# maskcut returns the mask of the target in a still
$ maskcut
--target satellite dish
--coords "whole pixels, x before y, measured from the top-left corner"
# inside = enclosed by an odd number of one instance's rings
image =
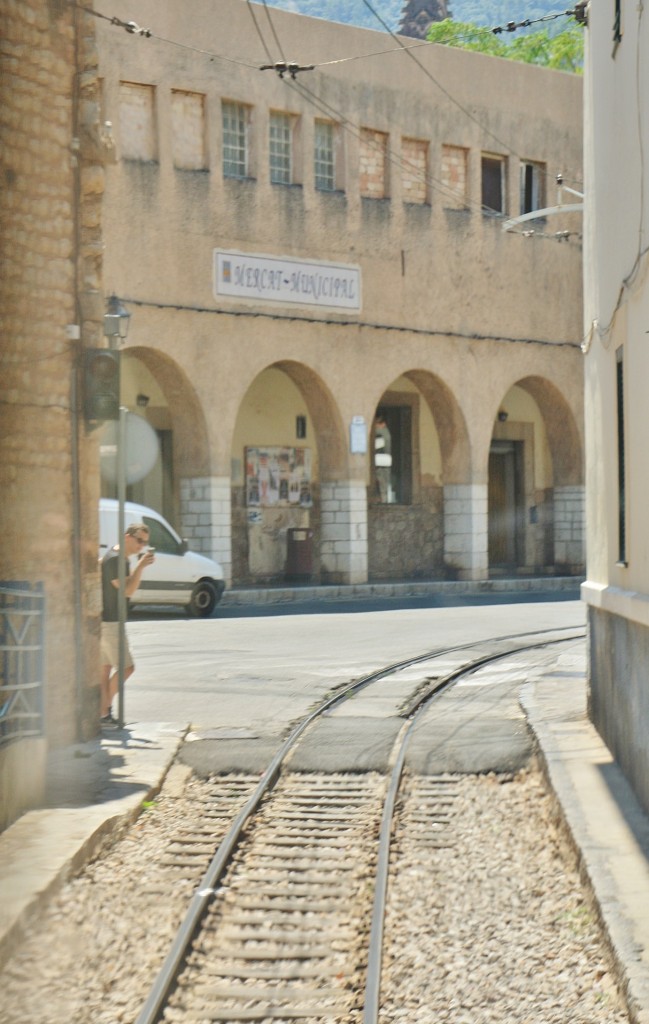
[[[159,454],[159,442],[156,432],[146,420],[134,413],[127,412],[125,428],[125,479],[127,484],[134,484],[145,478],[155,465]],[[101,429],[100,438],[100,454],[101,474],[109,483],[118,483],[118,439],[119,425],[118,421],[107,421]]]

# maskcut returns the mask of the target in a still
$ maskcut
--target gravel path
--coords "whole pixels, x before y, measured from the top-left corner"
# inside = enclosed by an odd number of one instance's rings
[[[450,846],[436,850],[412,840],[412,829],[397,836],[384,949],[384,981],[381,1023],[434,1024],[621,1024],[629,1019],[617,992],[599,925],[581,884],[573,856],[554,818],[554,804],[538,772],[524,772],[507,785],[494,776],[462,778],[448,831]],[[405,821],[414,812],[420,801],[416,780],[404,802]]]
[[[507,785],[493,777],[461,778],[450,831],[452,847],[434,850],[397,832],[397,860],[391,884],[381,1024],[488,1024],[621,1024],[628,1021],[611,975],[601,935],[554,820],[551,801],[538,774],[529,771]],[[133,1024],[195,886],[159,864],[159,859],[182,828],[198,817],[207,785],[192,777],[177,797],[164,791],[121,840],[61,891],[35,929],[0,975],[3,1024]],[[405,799],[406,816],[419,800],[410,780],[411,795]]]

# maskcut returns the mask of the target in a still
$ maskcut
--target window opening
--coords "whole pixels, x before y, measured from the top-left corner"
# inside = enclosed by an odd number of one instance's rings
[[[374,426],[374,462],[375,500],[381,504],[410,504],[412,500],[412,410],[410,406],[384,406],[377,410]]]
[[[506,194],[506,166],[504,158],[497,156],[491,156],[482,154],[482,204],[483,212],[501,214],[506,212],[505,198]]]
[[[315,121],[314,136],[314,176],[316,189],[326,191],[334,191],[336,186],[335,177],[334,132],[334,125],[328,122]]]
[[[520,214],[526,214],[543,208],[545,204],[544,197],[544,165],[532,162],[522,162],[520,170]]]
[[[292,179],[292,128],[290,115],[278,113],[271,113],[270,118],[269,152],[270,172],[270,179],[272,183],[281,184],[290,184]]]
[[[244,178],[248,176],[248,110],[243,104],[224,102],[222,106],[223,152],[223,173],[225,177],[235,177]]]

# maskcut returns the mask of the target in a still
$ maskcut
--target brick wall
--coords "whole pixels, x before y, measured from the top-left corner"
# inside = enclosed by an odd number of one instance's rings
[[[80,344],[102,344],[101,209],[103,171],[99,162],[99,114],[93,19],[66,4],[25,0],[3,6],[2,54],[3,73],[0,85],[0,216],[2,227],[0,301],[3,317],[2,377],[3,387],[0,422],[0,579],[44,583],[46,602],[44,689],[47,742],[56,746],[96,732],[98,599],[97,574],[97,446],[77,417],[75,399]],[[21,786],[21,771],[13,759],[16,786]],[[80,88],[76,104],[73,95],[78,67]],[[26,802],[38,800],[37,785]]]
[[[428,170],[428,155],[429,145],[426,141],[404,138],[402,142],[402,158],[403,162],[402,175],[402,185],[403,201],[413,203],[426,203],[428,192],[427,178]]]
[[[360,164],[359,171],[361,195],[368,198],[384,198],[388,195],[387,186],[387,153],[388,135],[378,131],[362,128],[360,138]]]

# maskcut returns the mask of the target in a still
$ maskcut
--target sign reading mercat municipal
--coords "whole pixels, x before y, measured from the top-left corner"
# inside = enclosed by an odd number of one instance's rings
[[[361,311],[361,272],[359,266],[321,261],[307,261],[290,257],[266,256],[214,249],[214,292],[217,299],[224,296],[265,302],[290,303],[356,312]]]

